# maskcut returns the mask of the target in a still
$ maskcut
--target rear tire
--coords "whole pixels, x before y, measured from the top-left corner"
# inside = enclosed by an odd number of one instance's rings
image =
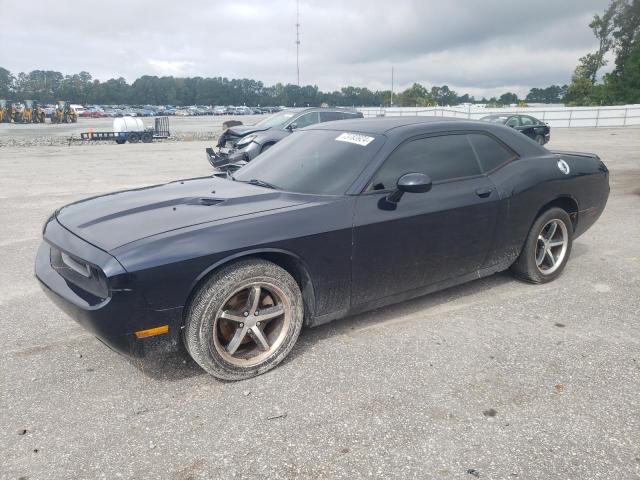
[[[566,211],[560,208],[554,207],[542,213],[533,224],[525,242],[523,249],[516,261],[511,267],[512,274],[525,281],[538,284],[550,282],[559,276],[565,267],[570,255],[573,239],[573,226],[570,218]]]
[[[273,368],[283,360],[294,346],[303,325],[303,301],[298,285],[288,272],[273,263],[259,259],[247,259],[232,263],[215,272],[199,289],[188,307],[184,332],[184,342],[187,350],[196,363],[213,376],[223,380],[241,380],[262,374]]]
[[[131,133],[128,135],[128,139],[129,143],[137,143],[140,141],[140,137],[139,134],[135,133]]]
[[[141,139],[143,143],[151,143],[153,139],[153,137],[151,133],[149,132],[145,132],[141,135]]]

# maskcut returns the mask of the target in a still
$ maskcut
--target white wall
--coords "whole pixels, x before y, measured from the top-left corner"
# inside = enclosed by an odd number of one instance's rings
[[[562,107],[500,108],[454,107],[432,107],[428,108],[414,107],[374,108],[367,107],[357,108],[365,117],[386,116],[438,116],[477,119],[492,113],[521,113],[531,115],[547,123],[552,127],[603,127],[640,126],[640,105],[590,107]]]

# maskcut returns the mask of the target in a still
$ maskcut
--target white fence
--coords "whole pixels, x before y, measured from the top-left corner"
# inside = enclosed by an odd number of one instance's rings
[[[640,126],[640,105],[591,107],[557,107],[547,108],[541,107],[503,108],[443,107],[429,107],[425,108],[413,107],[375,108],[364,107],[356,109],[362,112],[365,117],[388,116],[432,116],[455,117],[477,120],[484,116],[494,113],[507,114],[521,113],[531,115],[547,123],[552,127],[607,127]]]

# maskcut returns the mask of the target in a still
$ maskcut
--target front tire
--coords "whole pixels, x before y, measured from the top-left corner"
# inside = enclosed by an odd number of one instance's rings
[[[573,240],[573,226],[570,218],[566,211],[560,208],[551,208],[540,215],[534,223],[525,242],[523,249],[511,269],[515,276],[523,280],[533,283],[547,283],[558,277],[564,269],[569,258]]]
[[[541,135],[536,135],[534,139],[539,145],[543,145],[545,144],[545,140],[543,136]]]
[[[223,267],[212,275],[197,292],[188,309],[184,334],[184,341],[187,350],[196,363],[213,376],[223,380],[241,380],[262,374],[278,365],[287,355],[295,344],[302,327],[304,314],[302,296],[298,285],[288,272],[273,263],[259,259],[246,259]]]

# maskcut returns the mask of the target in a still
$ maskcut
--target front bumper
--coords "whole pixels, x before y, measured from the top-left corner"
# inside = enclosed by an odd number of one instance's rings
[[[82,240],[66,230],[54,219],[47,224],[45,238],[38,251],[35,264],[35,275],[47,296],[64,312],[109,347],[119,353],[136,358],[146,357],[153,353],[161,353],[176,350],[179,344],[182,315],[182,307],[159,311],[152,309],[147,303],[143,296],[127,286],[130,282],[130,276],[113,257]],[[103,269],[112,286],[107,298],[99,298],[83,290],[62,276],[51,264],[51,246],[74,255]],[[156,327],[161,325],[168,325],[168,333],[145,338],[138,338],[134,333]]]
[[[217,169],[234,171],[255,158],[260,152],[261,146],[254,142],[252,142],[242,148],[237,149],[233,148],[229,149],[225,148],[219,148],[216,150],[210,147],[206,149],[207,159],[212,166]]]

